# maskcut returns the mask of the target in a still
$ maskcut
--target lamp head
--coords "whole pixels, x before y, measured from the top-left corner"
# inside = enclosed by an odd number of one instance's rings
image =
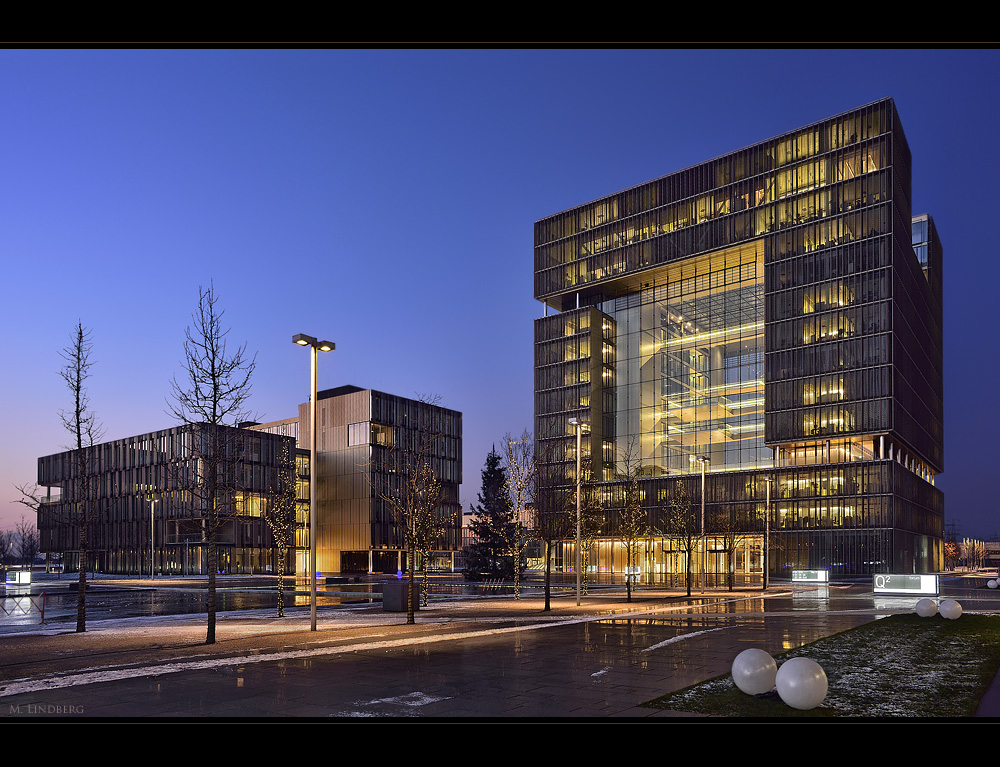
[[[316,338],[305,334],[297,334],[293,336],[292,342],[296,344],[302,346],[308,346],[316,344]]]

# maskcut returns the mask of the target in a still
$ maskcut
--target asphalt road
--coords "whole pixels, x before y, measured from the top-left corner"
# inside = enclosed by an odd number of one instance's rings
[[[413,718],[537,718],[670,717],[641,705],[658,696],[728,672],[735,655],[751,646],[776,654],[896,611],[912,611],[912,602],[876,601],[865,587],[793,588],[774,586],[765,599],[759,591],[731,594],[721,590],[690,601],[675,592],[640,591],[636,603],[626,604],[624,594],[603,592],[585,598],[579,609],[572,598],[556,599],[552,613],[543,613],[541,599],[439,599],[418,614],[416,626],[405,626],[405,615],[382,612],[379,605],[320,609],[319,632],[308,631],[308,611],[297,607],[280,620],[270,610],[223,613],[216,645],[206,646],[204,616],[166,616],[91,623],[87,634],[72,633],[67,625],[50,633],[0,636],[0,715],[34,722],[57,718],[211,717],[238,720],[266,717],[322,719]]]

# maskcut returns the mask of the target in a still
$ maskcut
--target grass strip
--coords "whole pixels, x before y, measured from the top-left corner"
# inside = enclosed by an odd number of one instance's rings
[[[954,621],[936,615],[927,619],[911,614],[890,616],[823,639],[775,657],[778,665],[793,657],[808,657],[822,665],[830,684],[826,698],[819,708],[801,712],[784,704],[776,694],[754,697],[739,691],[728,674],[645,703],[648,707],[734,718],[891,717],[958,718],[974,716],[979,703],[1000,668],[1000,616],[967,614]]]

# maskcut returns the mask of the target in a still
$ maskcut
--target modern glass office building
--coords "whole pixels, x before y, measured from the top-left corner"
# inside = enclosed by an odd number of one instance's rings
[[[941,249],[931,217],[910,215],[911,156],[894,103],[889,98],[540,220],[535,225],[535,296],[546,308],[535,324],[536,449],[546,475],[570,485],[576,480],[576,435],[570,419],[584,420],[583,457],[604,501],[607,522],[594,544],[592,562],[599,573],[622,573],[622,554],[614,542],[625,453],[641,458],[643,499],[654,527],[681,482],[696,507],[701,503],[701,472],[704,467],[707,517],[740,521],[757,534],[744,536],[737,567],[757,575],[770,480],[771,573],[798,568],[828,568],[838,573],[922,572],[940,569],[943,531],[943,495],[933,484],[943,465]],[[642,579],[669,582],[684,570],[683,558],[667,535],[649,535],[642,557]],[[712,536],[702,557],[709,573],[725,570]]]

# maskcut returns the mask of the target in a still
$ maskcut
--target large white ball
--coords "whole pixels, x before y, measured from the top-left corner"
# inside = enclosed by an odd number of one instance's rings
[[[774,688],[777,669],[777,665],[773,658],[765,651],[758,649],[748,649],[743,651],[737,656],[732,665],[732,676],[737,687],[746,694],[755,695],[769,692]]]
[[[933,599],[923,598],[916,603],[916,612],[921,617],[931,617],[935,615],[937,611],[937,606]]]
[[[778,695],[787,705],[800,710],[808,710],[816,707],[825,699],[828,689],[828,682],[825,672],[818,663],[808,658],[799,657],[790,659],[781,665],[776,674],[776,684]]]
[[[992,589],[996,589],[998,587],[998,583],[996,579],[992,579],[987,582],[987,584],[988,588]]]
[[[960,617],[962,613],[962,608],[959,602],[953,599],[949,599],[942,602],[939,607],[940,614],[945,618],[950,620],[954,620]]]

